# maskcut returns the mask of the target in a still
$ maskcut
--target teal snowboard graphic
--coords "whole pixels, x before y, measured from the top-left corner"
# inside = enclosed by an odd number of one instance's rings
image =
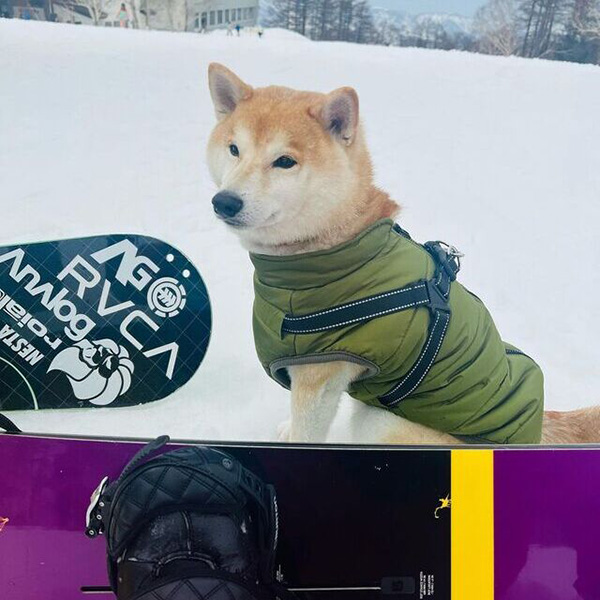
[[[211,331],[211,311],[207,291],[199,272],[182,253],[163,241],[139,235],[108,235],[28,244],[0,248],[0,410],[129,406],[162,399],[186,383],[198,368],[205,355]]]

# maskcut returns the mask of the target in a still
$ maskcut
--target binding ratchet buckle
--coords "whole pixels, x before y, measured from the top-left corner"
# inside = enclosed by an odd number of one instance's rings
[[[96,537],[104,532],[104,527],[103,518],[101,513],[104,503],[102,500],[102,496],[108,484],[108,476],[105,476],[90,497],[90,503],[86,512],[86,535],[90,538]]]

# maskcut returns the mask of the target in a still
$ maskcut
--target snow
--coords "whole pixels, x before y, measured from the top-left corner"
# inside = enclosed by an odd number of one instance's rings
[[[177,438],[259,440],[274,439],[276,426],[289,412],[288,394],[265,376],[255,356],[251,332],[251,264],[234,236],[213,218],[210,200],[215,191],[204,163],[204,148],[214,120],[206,79],[208,62],[221,61],[253,85],[277,84],[326,91],[346,84],[357,88],[379,183],[405,206],[400,221],[418,240],[443,239],[465,251],[461,280],[485,301],[504,337],[536,358],[545,371],[548,408],[567,409],[596,403],[600,360],[598,310],[600,293],[598,225],[600,214],[600,71],[599,67],[439,51],[358,46],[340,43],[314,43],[287,32],[266,31],[264,38],[134,31],[6,20],[0,20],[0,166],[2,225],[0,243],[6,244],[116,232],[134,232],[159,237],[179,247],[198,265],[210,292],[214,314],[214,330],[207,357],[193,380],[168,400],[137,408],[10,413],[24,430],[63,433],[150,436],[166,432]],[[351,400],[334,434],[341,437]]]

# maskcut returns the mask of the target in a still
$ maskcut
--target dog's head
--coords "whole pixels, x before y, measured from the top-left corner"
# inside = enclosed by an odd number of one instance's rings
[[[365,195],[372,184],[371,164],[359,123],[359,103],[357,94],[351,87],[340,88],[328,94],[297,91],[282,87],[252,88],[224,66],[212,63],[209,68],[209,86],[218,121],[210,137],[207,156],[211,175],[220,190],[212,200],[216,215],[237,233],[246,247],[259,251],[317,237],[332,227],[339,215],[355,211],[353,204],[358,196]]]

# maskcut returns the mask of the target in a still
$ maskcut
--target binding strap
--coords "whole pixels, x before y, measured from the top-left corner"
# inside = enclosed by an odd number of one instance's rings
[[[431,316],[427,339],[416,362],[403,378],[388,392],[378,398],[385,407],[393,407],[417,388],[429,371],[437,356],[446,334],[451,316],[449,297],[451,282],[455,280],[460,267],[459,259],[462,255],[453,247],[438,241],[425,243],[424,247],[434,260],[436,267],[434,278],[427,280],[420,280],[407,286],[305,315],[285,315],[282,325],[282,335],[288,333],[300,335],[320,332],[363,322],[382,316],[421,306],[429,308]],[[402,231],[395,230],[402,235],[406,234]]]

